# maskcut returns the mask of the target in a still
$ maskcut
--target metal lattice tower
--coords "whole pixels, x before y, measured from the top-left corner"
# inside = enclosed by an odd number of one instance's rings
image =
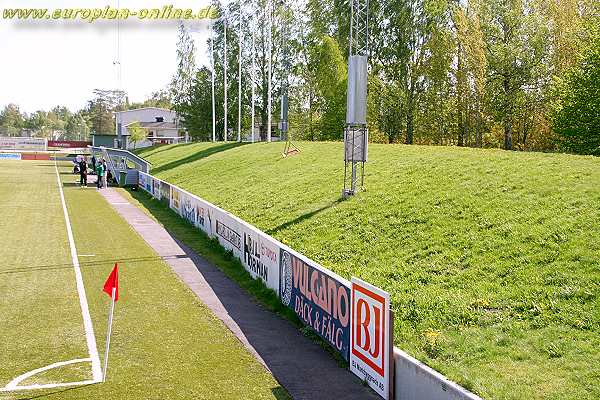
[[[364,167],[367,160],[368,132],[366,121],[367,97],[367,84],[368,76],[367,69],[368,45],[369,33],[368,0],[350,0],[351,13],[349,47],[346,125],[344,131],[344,159],[345,163],[343,197],[352,196],[364,186]],[[360,179],[360,186],[357,190],[357,184]]]
[[[359,55],[367,57],[368,55],[368,47],[369,27],[368,14],[369,0],[350,0],[351,10],[350,38],[349,49],[350,56]]]

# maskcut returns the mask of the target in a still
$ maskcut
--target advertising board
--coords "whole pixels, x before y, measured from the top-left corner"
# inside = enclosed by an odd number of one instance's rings
[[[391,376],[390,369],[391,344],[390,337],[390,298],[388,293],[372,285],[352,276],[351,282],[352,302],[351,335],[350,370],[355,374],[366,381],[369,386],[385,399],[389,399],[389,388]]]
[[[47,142],[48,147],[57,148],[85,148],[92,145],[92,142],[87,141],[83,141],[55,140],[48,140],[48,144]]]
[[[160,181],[160,195],[159,200],[160,200],[168,207],[170,207],[171,197],[171,185],[163,181]]]
[[[247,224],[240,221],[239,225],[241,229],[243,237],[243,256],[241,261],[245,268],[253,278],[262,280],[266,286],[272,289],[279,295],[279,267],[280,247],[278,242]]]
[[[221,209],[212,208],[211,212],[215,222],[215,233],[218,240],[222,247],[233,252],[234,256],[241,260],[243,251],[242,236],[239,223],[237,219]]]
[[[24,150],[43,151],[47,150],[47,139],[43,138],[12,137],[0,137],[0,149],[13,150]]]
[[[20,160],[21,160],[21,154],[19,153],[0,153],[0,159]]]
[[[181,215],[180,210],[180,208],[182,193],[180,189],[172,185],[171,190],[171,195],[169,207],[172,209],[180,215]]]
[[[335,349],[336,349],[347,362],[349,358],[350,334],[350,289],[348,283],[340,277],[305,258],[290,249],[282,248],[280,252],[280,297],[283,304],[293,310],[300,319]]]

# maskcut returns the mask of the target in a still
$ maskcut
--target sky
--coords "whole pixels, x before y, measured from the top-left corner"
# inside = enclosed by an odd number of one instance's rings
[[[118,67],[113,64],[117,59],[117,25],[115,21],[97,21],[90,23],[83,21],[25,21],[3,19],[0,15],[0,110],[10,103],[16,103],[23,112],[31,113],[41,109],[48,110],[57,105],[63,105],[74,111],[81,109],[92,96],[93,89],[115,89],[119,87]],[[177,21],[140,21],[134,16],[125,22],[121,22],[120,41],[121,87],[127,92],[130,102],[143,101],[152,93],[167,86],[176,69]],[[0,13],[7,8],[92,8],[117,7],[117,0],[0,0]],[[132,9],[149,8],[160,8],[164,5],[198,10],[209,5],[209,0],[119,0],[120,7]],[[209,65],[206,44],[209,22],[197,22],[192,34],[197,47],[196,60],[197,65]]]

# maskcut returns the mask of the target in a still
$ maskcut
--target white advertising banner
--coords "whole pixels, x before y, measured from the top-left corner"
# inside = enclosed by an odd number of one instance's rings
[[[138,177],[139,175],[139,187],[141,188],[150,194],[154,193],[153,192],[153,179],[151,176],[140,171]]]
[[[0,153],[0,159],[19,160],[21,160],[21,154],[19,153]]]
[[[390,331],[390,298],[388,293],[372,285],[352,276],[351,283],[352,313],[351,323],[350,358],[350,369],[353,373],[366,381],[370,387],[385,399],[389,399],[390,385],[390,358],[391,354]]]
[[[233,252],[234,256],[241,260],[243,259],[242,253],[243,251],[242,236],[240,229],[240,225],[237,219],[228,213],[215,207],[210,210],[213,215],[211,219],[214,219],[216,236],[220,243],[226,250],[230,250]]]
[[[210,237],[216,237],[216,221],[215,216],[217,208],[211,204],[200,199],[196,199],[197,209],[197,227],[201,229]]]
[[[180,215],[182,215],[180,210],[181,200],[181,199],[183,195],[182,191],[178,188],[174,186],[171,186],[170,197],[170,202],[169,204],[170,208]]]
[[[161,200],[161,188],[160,183],[161,181],[155,178],[153,178],[152,183],[152,194],[155,199],[160,200]]]
[[[182,191],[180,195],[179,203],[180,201],[179,213],[181,216],[183,218],[191,224],[196,226],[197,213],[196,209],[195,198],[187,193]]]
[[[245,268],[254,279],[259,279],[263,281],[265,285],[275,291],[279,297],[279,267],[280,246],[278,242],[260,231],[240,220],[239,225],[241,229],[243,237],[243,256],[241,260]]]
[[[11,150],[22,150],[43,151],[47,150],[47,139],[43,138],[34,138],[12,137],[0,137],[0,149]]]

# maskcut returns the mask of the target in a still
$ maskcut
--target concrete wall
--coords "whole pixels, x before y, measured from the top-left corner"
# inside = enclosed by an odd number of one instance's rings
[[[395,400],[482,400],[480,397],[468,391],[406,353],[394,347],[394,380]]]

